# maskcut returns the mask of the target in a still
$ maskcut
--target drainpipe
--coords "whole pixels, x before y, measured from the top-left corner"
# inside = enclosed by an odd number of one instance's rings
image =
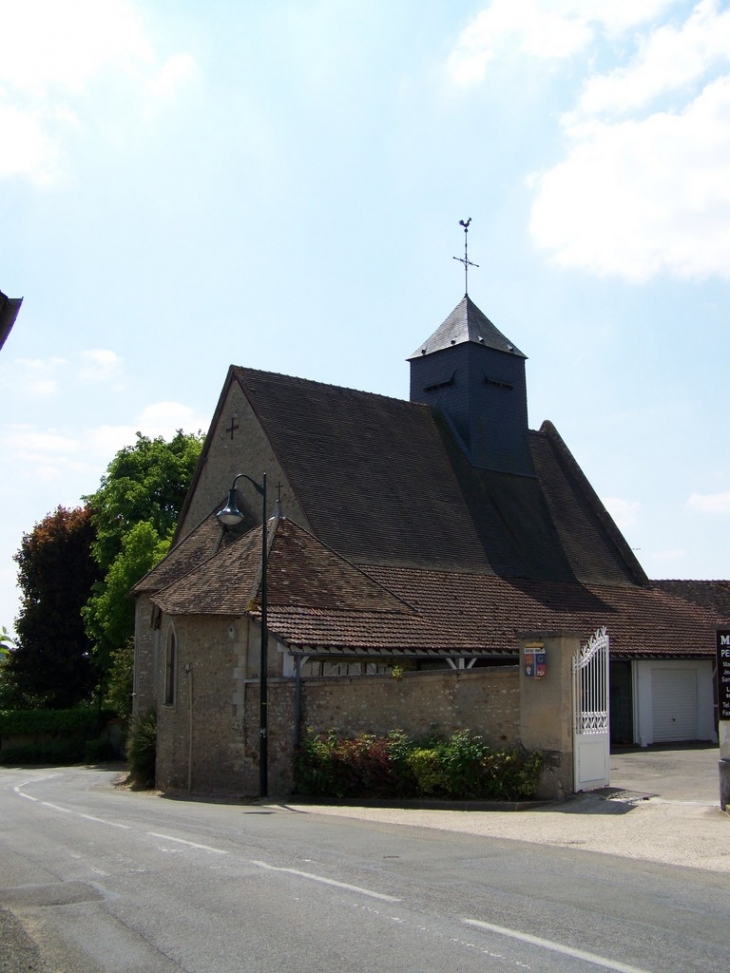
[[[188,767],[187,788],[189,794],[192,790],[193,743],[194,736],[193,723],[193,665],[189,663],[185,666],[185,671],[188,677],[189,726]]]
[[[298,749],[301,743],[301,712],[302,708],[301,701],[301,670],[302,656],[298,654],[295,659],[295,745]]]

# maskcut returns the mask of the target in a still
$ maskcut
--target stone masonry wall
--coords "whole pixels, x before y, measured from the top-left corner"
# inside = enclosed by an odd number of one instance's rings
[[[365,732],[383,736],[395,728],[415,736],[431,732],[452,733],[463,728],[482,736],[488,744],[505,748],[519,742],[520,708],[519,676],[517,666],[491,669],[449,670],[406,674],[399,681],[390,676],[361,676],[310,678],[302,680],[302,734],[326,732],[333,729],[344,736]],[[295,680],[276,679],[269,682],[269,794],[273,797],[287,797],[293,785],[291,762],[294,732]],[[247,762],[258,764],[258,683],[247,684],[246,715]]]
[[[174,703],[166,706],[161,698],[158,705],[157,766],[157,786],[164,790],[187,790],[190,776],[190,790],[199,793],[240,793],[243,745],[242,695],[240,675],[246,650],[247,626],[224,618],[189,617],[174,620],[177,643],[177,676]],[[173,621],[167,617],[162,626],[157,679],[158,686],[164,686],[165,647]]]
[[[148,594],[137,597],[135,608],[135,635],[133,705],[133,716],[142,716],[156,706],[156,675],[159,634],[151,625],[153,607]]]

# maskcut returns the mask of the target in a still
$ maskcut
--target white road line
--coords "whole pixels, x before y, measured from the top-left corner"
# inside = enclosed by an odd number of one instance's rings
[[[585,961],[619,973],[650,973],[644,969],[616,961],[585,951],[566,946],[559,943],[479,920],[465,918],[461,920],[466,924],[493,932]]]
[[[19,795],[20,796],[26,799],[30,800],[34,802],[38,802],[40,800],[39,799],[32,796],[19,791],[18,792],[16,787],[16,790]]]
[[[114,827],[127,830],[131,829],[131,826],[99,818],[91,815],[78,812],[79,816],[88,820]]]
[[[43,801],[38,802],[43,806],[59,811],[63,813],[73,813],[70,809],[59,806],[49,802]]]
[[[283,867],[277,867],[261,861],[251,861],[252,864],[267,870],[286,873],[332,886],[365,895],[370,897],[389,902],[400,902],[401,899],[385,894],[346,883],[341,882],[303,871],[295,869]]]
[[[187,846],[211,852],[217,854],[226,855],[226,851],[202,844],[164,834],[152,832],[147,832],[148,835],[183,844]]]

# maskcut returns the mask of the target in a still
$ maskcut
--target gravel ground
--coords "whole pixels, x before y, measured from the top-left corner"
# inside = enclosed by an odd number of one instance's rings
[[[46,973],[47,968],[42,962],[38,946],[30,939],[19,920],[7,910],[0,908],[0,973]]]

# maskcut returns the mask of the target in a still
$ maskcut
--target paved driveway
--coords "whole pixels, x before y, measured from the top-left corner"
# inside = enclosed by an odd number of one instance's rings
[[[656,746],[645,748],[621,748],[611,754],[610,772],[611,786],[633,792],[642,792],[648,796],[657,796],[669,801],[694,802],[717,804],[719,800],[719,748],[713,745],[699,744]]]

